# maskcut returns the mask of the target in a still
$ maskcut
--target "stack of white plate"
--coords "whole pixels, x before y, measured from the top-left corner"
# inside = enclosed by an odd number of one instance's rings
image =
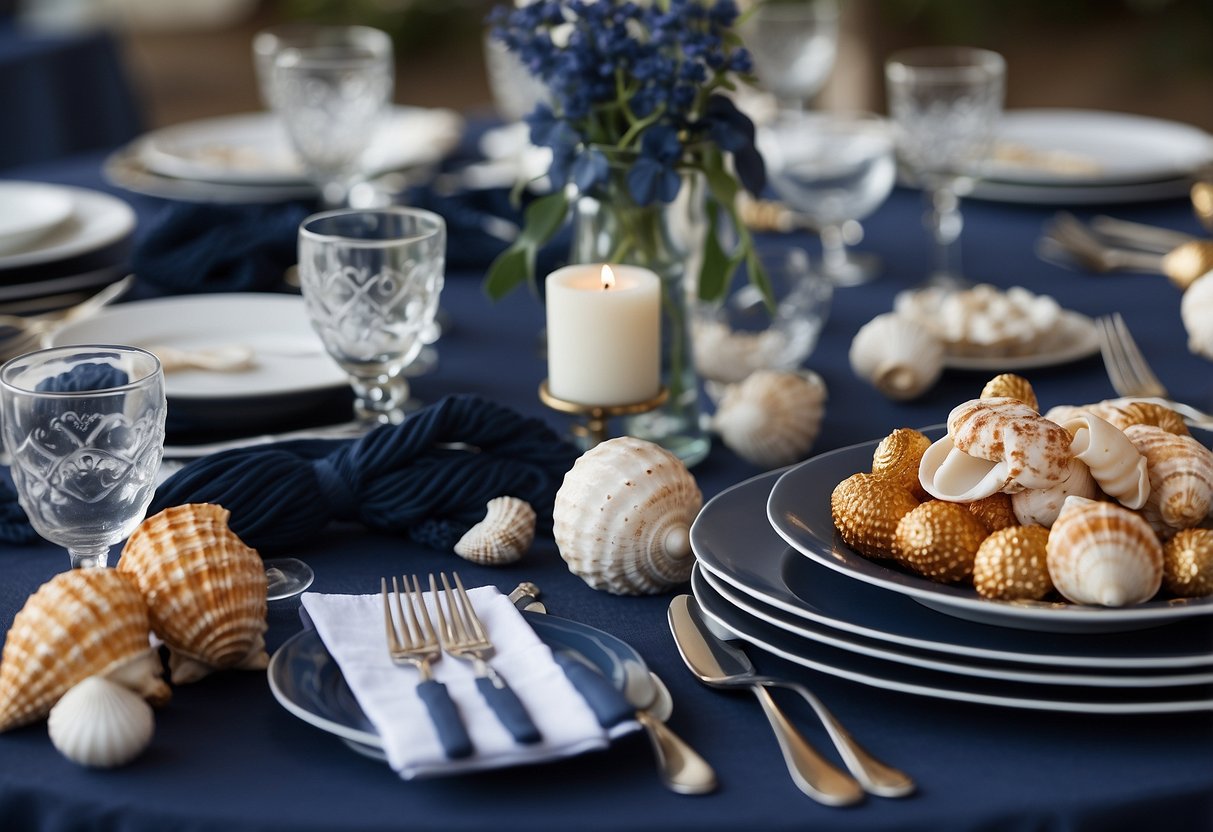
[[[786,470],[769,473],[734,486],[706,504],[690,533],[697,560],[692,590],[710,619],[733,636],[805,667],[874,687],[943,699],[1018,708],[1089,713],[1159,713],[1213,710],[1213,598],[1159,600],[1128,608],[1110,609],[1044,602],[998,602],[980,598],[972,588],[940,585],[858,555],[836,537],[830,513],[830,494],[837,483],[856,472],[869,470],[876,441],[829,452]]]

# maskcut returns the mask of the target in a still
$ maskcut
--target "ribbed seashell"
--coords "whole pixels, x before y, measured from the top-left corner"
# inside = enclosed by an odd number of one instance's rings
[[[1018,524],[1027,526],[1032,525],[1051,527],[1059,514],[1066,499],[1070,496],[1078,496],[1090,499],[1096,499],[1100,493],[1099,487],[1086,464],[1078,459],[1071,459],[1065,479],[1047,489],[1027,489],[1010,496],[1011,505]]]
[[[217,505],[202,503],[171,507],[145,520],[127,540],[117,568],[133,579],[147,600],[153,631],[169,646],[171,678],[176,683],[195,681],[217,669],[264,669],[268,662],[264,641],[267,610],[267,582],[264,566],[257,552],[245,544],[228,526],[229,511]]]
[[[772,328],[759,332],[732,329],[728,324],[721,321],[699,319],[694,322],[694,358],[697,371],[705,379],[725,384],[739,383],[757,370],[786,365],[781,364],[789,347],[787,335],[778,329]]]
[[[1043,417],[1059,425],[1070,419],[1082,414],[1091,412],[1090,407],[1086,406],[1064,405],[1058,405],[1051,408],[1043,414]]]
[[[1148,513],[1156,513],[1162,522],[1173,529],[1189,528],[1198,525],[1209,513],[1213,505],[1213,452],[1191,437],[1175,435],[1157,427],[1146,425],[1132,425],[1124,433],[1146,460],[1151,492],[1146,508]]]
[[[50,712],[48,720],[48,733],[54,747],[70,760],[80,765],[98,768],[110,768],[123,765],[135,759],[150,743],[154,729],[152,709],[139,695],[124,687],[99,676],[92,676],[83,680],[66,692]]]
[[[1213,595],[1213,529],[1188,529],[1178,532],[1163,548],[1163,583],[1168,591],[1180,597],[1200,597]]]
[[[886,313],[876,317],[859,329],[850,346],[849,359],[853,371],[887,397],[896,400],[907,400],[919,396],[936,383],[943,369],[944,347],[942,342],[923,327],[895,313]]]
[[[908,428],[900,428],[893,431],[879,443],[873,455],[872,473],[891,478],[909,490],[920,501],[928,498],[919,481],[918,472],[922,456],[931,444],[929,438],[919,431]]]
[[[1182,320],[1188,335],[1188,347],[1191,352],[1213,360],[1213,270],[1199,278],[1188,287],[1184,293],[1180,308]]]
[[[895,533],[895,552],[897,560],[923,576],[942,583],[955,583],[968,579],[972,574],[975,554],[988,533],[986,526],[963,505],[936,500],[931,500],[918,506],[901,518]]]
[[[1039,412],[1039,404],[1031,384],[1026,378],[1013,374],[1005,373],[996,376],[986,383],[981,392],[979,398],[983,399],[998,398],[1010,398],[1015,399],[1026,404],[1035,411]]]
[[[971,502],[966,505],[968,510],[982,522],[990,533],[998,530],[1019,524],[1012,503],[1012,496],[1000,492],[976,501]]]
[[[530,504],[518,498],[507,496],[493,498],[486,504],[486,517],[467,531],[454,546],[454,551],[466,560],[486,565],[501,565],[516,562],[529,550],[535,535],[537,516]]]
[[[1052,592],[1053,584],[1048,572],[1046,551],[1049,532],[1040,525],[1008,526],[991,534],[982,542],[974,558],[973,581],[977,592],[984,597],[999,600],[1039,600]]]
[[[895,558],[895,535],[899,521],[920,504],[910,491],[891,479],[870,473],[858,473],[839,483],[831,494],[831,511],[834,524],[845,544],[867,557]]]
[[[158,704],[167,702],[171,694],[161,675],[163,670],[158,656],[149,646],[150,629],[147,605],[134,584],[116,570],[99,568],[74,570],[58,574],[32,594],[15,617],[7,635],[0,664],[0,732],[43,718],[62,695],[83,679],[95,675],[108,676]]]
[[[1137,514],[1114,503],[1098,502],[1079,497],[1069,497],[1050,532],[1047,547],[1048,570],[1055,586],[1062,595],[1074,603],[1119,607],[1143,602],[1154,596],[1161,585],[1163,566],[1162,548],[1149,525]]]
[[[824,381],[816,373],[767,370],[758,370],[738,384],[728,386],[719,402],[712,426],[720,435],[726,446],[751,463],[767,469],[779,467],[804,459],[808,454],[819,432],[827,394]]]
[[[1081,411],[1060,423],[1073,437],[1069,452],[1075,457],[1085,463],[1091,474],[1102,490],[1128,508],[1138,509],[1145,505],[1151,490],[1151,481],[1147,472],[1146,459],[1122,431],[1091,412]]]
[[[663,592],[688,580],[694,560],[689,541],[689,530],[702,505],[702,495],[692,475],[676,456],[652,442],[625,436],[608,440],[583,454],[566,475],[555,499],[553,533],[561,555],[570,570],[592,587],[616,594],[651,594]]]
[[[1169,432],[1181,435],[1189,435],[1189,431],[1181,416],[1169,408],[1157,403],[1123,398],[1106,400],[1083,407],[1123,431],[1132,424],[1145,424],[1160,427]]]

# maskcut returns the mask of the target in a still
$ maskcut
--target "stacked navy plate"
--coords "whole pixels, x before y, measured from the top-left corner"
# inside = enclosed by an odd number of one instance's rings
[[[690,534],[697,561],[692,590],[712,622],[737,638],[805,667],[874,687],[937,698],[1016,708],[1087,713],[1162,713],[1213,710],[1213,598],[1157,600],[1132,607],[1114,609],[1045,602],[1002,602],[983,599],[970,587],[941,585],[855,553],[836,536],[830,512],[830,494],[837,483],[854,473],[870,470],[875,441],[826,453],[793,467],[756,477],[724,491],[703,508]]]

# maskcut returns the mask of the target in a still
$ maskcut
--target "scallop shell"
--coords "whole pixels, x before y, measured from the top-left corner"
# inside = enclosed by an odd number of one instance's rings
[[[1213,360],[1213,272],[1209,272],[1199,278],[1186,289],[1181,302],[1181,317],[1188,335],[1188,347],[1191,352]]]
[[[50,712],[48,722],[48,733],[55,748],[71,761],[84,766],[102,768],[121,766],[136,758],[150,743],[154,729],[154,721],[151,707],[137,694],[124,687],[99,676],[90,676],[68,690]]]
[[[1031,384],[1024,378],[1014,374],[1007,373],[996,376],[986,383],[979,397],[983,399],[998,398],[1010,398],[1015,399],[1026,404],[1035,411],[1039,412],[1039,404]]]
[[[1156,594],[1161,584],[1163,568],[1162,548],[1149,525],[1137,514],[1116,504],[1094,501],[1079,497],[1069,497],[1050,533],[1047,546],[1048,571],[1058,591],[1073,603],[1120,607],[1147,601]]]
[[[1129,509],[1138,509],[1144,506],[1151,492],[1151,481],[1147,471],[1146,460],[1122,430],[1090,412],[1081,411],[1060,423],[1074,437],[1069,449],[1072,455],[1086,464],[1092,476],[1103,491]]]
[[[1019,522],[1013,509],[1011,496],[1000,492],[967,504],[967,509],[983,523],[990,532],[1017,525]]]
[[[1070,496],[1078,496],[1090,499],[1096,499],[1100,493],[1099,487],[1086,464],[1078,459],[1072,459],[1065,479],[1051,487],[1044,489],[1028,489],[1010,496],[1011,505],[1018,524],[1051,527],[1059,514],[1066,499]]]
[[[817,373],[758,370],[739,384],[729,386],[720,400],[712,425],[727,446],[748,461],[767,469],[779,467],[801,460],[807,456],[820,430],[826,396],[825,384]]]
[[[663,592],[688,580],[694,561],[689,542],[689,528],[702,506],[702,495],[692,475],[676,456],[652,442],[625,436],[605,441],[581,456],[567,474],[555,497],[553,533],[561,555],[571,571],[592,587],[616,594],[651,594]]]
[[[908,428],[899,428],[884,438],[878,445],[873,456],[872,473],[890,478],[909,490],[919,500],[926,500],[927,496],[918,479],[918,472],[921,459],[931,442],[922,432]]]
[[[1132,424],[1145,424],[1160,427],[1169,432],[1181,435],[1189,435],[1188,428],[1179,414],[1165,406],[1152,402],[1121,398],[1107,400],[1083,407],[1123,431]]]
[[[454,552],[472,562],[488,565],[498,565],[516,562],[529,550],[535,535],[537,516],[530,504],[518,498],[507,496],[493,498],[486,504],[486,517],[467,531],[454,546]]]
[[[984,597],[999,600],[1039,600],[1052,592],[1053,584],[1048,572],[1046,551],[1049,532],[1040,525],[1009,526],[994,532],[982,542],[975,556],[973,568],[973,581],[977,592]]]
[[[87,676],[105,675],[160,704],[168,701],[170,692],[161,675],[163,669],[156,653],[149,646],[150,627],[147,606],[135,585],[115,570],[100,568],[74,570],[56,575],[30,596],[14,619],[6,639],[0,661],[0,732],[43,718],[64,693]]]
[[[901,518],[895,533],[895,552],[898,561],[924,576],[942,583],[955,583],[968,579],[972,574],[975,554],[988,533],[986,526],[962,505],[932,499],[918,506]]]
[[[169,647],[172,680],[177,683],[196,681],[218,668],[263,669],[268,662],[264,641],[267,610],[267,582],[264,567],[257,552],[243,543],[228,527],[229,511],[217,505],[202,503],[171,507],[145,520],[130,537],[123,550],[117,569],[132,578],[147,600],[153,630]]]
[[[937,381],[943,369],[944,350],[943,343],[922,326],[895,313],[886,313],[876,317],[859,329],[850,346],[849,358],[852,369],[860,377],[868,381],[885,396],[898,400],[908,400],[921,395]]]
[[[831,496],[831,512],[834,524],[846,544],[865,556],[880,558],[895,558],[895,535],[899,521],[919,504],[909,491],[892,480],[878,475],[859,472],[835,486]]]
[[[1188,528],[1197,525],[1208,515],[1213,504],[1213,453],[1192,437],[1175,435],[1157,427],[1145,425],[1132,425],[1124,433],[1145,458],[1151,489],[1146,512],[1158,515],[1162,522],[1172,529]]]
[[[1206,529],[1188,529],[1178,532],[1163,548],[1163,582],[1168,591],[1180,597],[1200,597],[1213,595],[1213,531]]]

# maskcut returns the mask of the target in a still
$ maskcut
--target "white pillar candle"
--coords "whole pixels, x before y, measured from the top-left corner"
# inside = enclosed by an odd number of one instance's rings
[[[623,405],[651,400],[660,391],[660,363],[661,289],[660,278],[650,270],[633,266],[580,264],[561,268],[546,277],[546,301],[548,356],[548,389],[555,398],[587,405]]]

